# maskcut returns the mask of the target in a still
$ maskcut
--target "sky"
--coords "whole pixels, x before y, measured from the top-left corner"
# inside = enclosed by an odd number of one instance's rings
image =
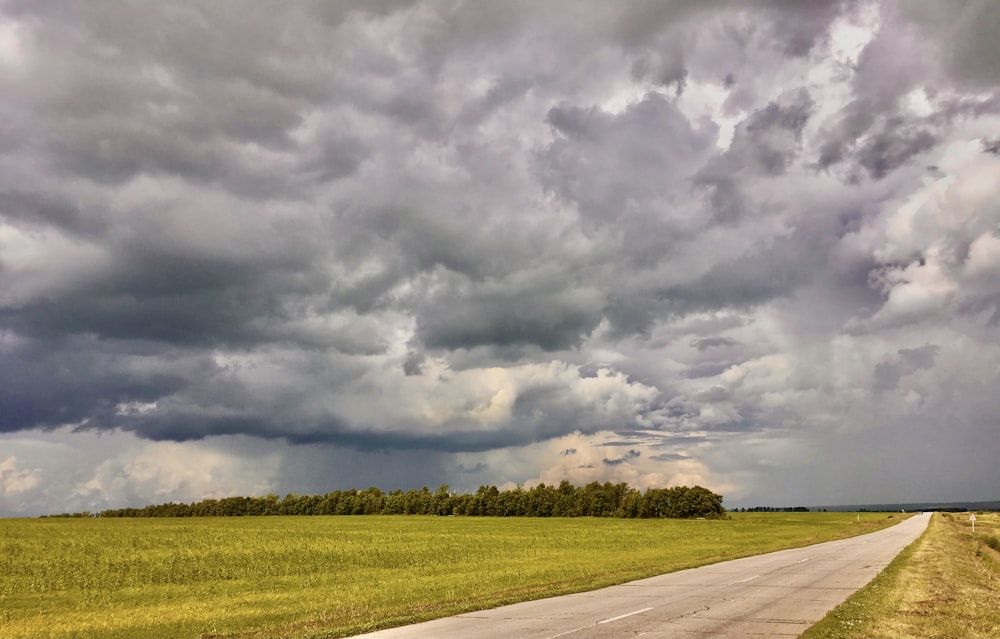
[[[998,499],[1000,487],[1000,30],[1000,3],[990,1],[598,1],[79,2],[0,1],[0,516],[28,516],[240,495],[320,494],[339,489],[500,486],[623,481],[637,488],[700,484],[722,494],[728,507]]]

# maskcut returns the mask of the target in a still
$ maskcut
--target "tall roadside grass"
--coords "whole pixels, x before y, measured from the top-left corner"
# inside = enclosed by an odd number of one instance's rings
[[[733,514],[730,520],[656,520],[427,517],[423,516],[0,520],[0,637],[15,639],[194,638],[216,636],[244,636],[281,638],[336,637],[527,599],[578,591],[718,561],[858,534],[898,521],[876,514],[833,513]]]
[[[925,534],[906,549],[874,580],[806,632],[802,639],[847,639],[933,637],[1000,638],[1000,553],[994,545],[1000,532],[1000,513],[977,513],[976,532],[972,532],[969,514],[935,513]]]

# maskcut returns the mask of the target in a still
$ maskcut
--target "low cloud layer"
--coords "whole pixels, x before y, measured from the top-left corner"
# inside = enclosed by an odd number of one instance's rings
[[[726,495],[728,505],[996,498],[1000,368],[1000,52],[994,32],[1000,13],[994,2],[758,2],[583,5],[573,2],[474,4],[457,2],[303,3],[256,11],[224,1],[100,8],[70,3],[6,2],[0,10],[0,358],[0,515],[101,508],[238,493],[311,492],[375,485],[388,489],[442,483],[456,487],[615,480],[645,486],[698,482]]]

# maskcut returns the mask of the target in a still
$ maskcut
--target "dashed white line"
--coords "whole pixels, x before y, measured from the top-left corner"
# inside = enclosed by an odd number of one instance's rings
[[[729,585],[735,585],[751,581],[760,577],[760,575],[754,575],[754,576],[734,582],[733,582]]]
[[[559,633],[555,635],[551,635],[548,639],[556,639],[584,630],[588,628],[592,628],[597,625],[610,623],[619,620],[635,615],[655,609],[652,607],[648,607],[643,609],[635,611],[604,620],[599,621],[589,626],[584,626]]]
[[[607,619],[597,622],[599,624],[604,624],[612,622],[631,616],[643,613],[653,609],[653,607],[648,607],[643,609],[635,611]]]

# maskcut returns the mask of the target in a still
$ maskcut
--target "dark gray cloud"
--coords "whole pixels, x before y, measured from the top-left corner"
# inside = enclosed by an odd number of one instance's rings
[[[874,387],[876,391],[883,391],[897,388],[901,378],[909,374],[920,370],[932,368],[936,354],[940,351],[940,346],[929,344],[919,348],[907,349],[901,349],[897,351],[897,357],[877,364],[874,371]]]
[[[408,376],[422,374],[425,357],[422,353],[410,352],[407,355],[403,363],[403,372]]]
[[[683,193],[687,182],[704,160],[713,154],[716,132],[711,125],[694,125],[666,97],[651,92],[619,114],[611,114],[599,108],[559,105],[549,110],[547,118],[558,136],[541,156],[544,185],[578,208],[583,231],[590,233],[613,233],[614,240],[621,244],[623,256],[640,264],[654,264],[669,253],[671,245],[689,233],[670,213],[670,196]]]
[[[980,89],[995,90],[1000,80],[1000,51],[994,38],[995,30],[1000,24],[1000,16],[995,5],[988,0],[975,0],[968,2],[947,0],[943,2],[924,2],[900,5],[897,9],[900,17],[919,28],[921,35],[930,36],[928,41],[944,59],[950,79]]]
[[[710,337],[696,338],[691,341],[690,345],[700,351],[703,351],[711,349],[728,347],[740,344],[734,339],[722,336],[712,336]]]
[[[641,456],[640,452],[631,448],[629,451],[620,457],[614,458],[603,458],[602,463],[609,466],[616,466],[627,462]]]
[[[669,287],[660,294],[667,307],[685,314],[693,310],[747,306],[752,306],[766,302],[776,297],[790,294],[807,281],[815,267],[810,256],[802,254],[806,246],[790,242],[783,242],[775,246],[757,247],[746,254],[730,260],[719,261],[701,276],[686,283]]]
[[[723,387],[719,386],[714,386],[696,395],[699,402],[712,403],[726,401],[732,398],[729,391]]]
[[[889,118],[879,131],[873,133],[858,151],[858,163],[867,170],[870,176],[875,179],[881,179],[894,169],[903,165],[913,157],[933,147],[937,141],[933,133],[928,129],[909,126],[900,118]]]
[[[693,365],[687,368],[684,374],[687,377],[693,379],[697,378],[714,377],[718,376],[737,362],[729,361],[709,361]]]
[[[7,1],[0,10],[0,461],[0,512],[26,512],[35,503],[107,504],[211,489],[168,458],[195,460],[232,479],[226,489],[283,492],[321,486],[326,454],[368,483],[522,483],[613,478],[643,486],[696,481],[760,503],[808,466],[818,480],[801,484],[812,502],[835,482],[840,502],[862,501],[880,482],[833,481],[825,460],[851,459],[853,441],[908,450],[905,437],[928,437],[942,459],[959,460],[967,442],[982,442],[995,420],[996,348],[1000,300],[997,47],[994,33],[1000,10],[993,2],[681,2],[582,6],[572,2],[483,4],[437,1],[275,5],[254,12],[229,2],[99,6]],[[988,477],[983,473],[953,485],[970,499]],[[904,477],[921,486],[910,467],[890,463],[884,471]],[[72,468],[71,443],[87,441],[88,455]],[[629,450],[621,459],[604,456],[615,445]],[[100,437],[118,447],[100,458]],[[254,482],[254,464],[270,473]]]
[[[125,351],[97,351],[92,338],[76,337],[49,341],[23,340],[15,346],[4,348],[0,379],[2,383],[0,431],[15,431],[34,428],[50,428],[66,424],[112,425],[117,404],[131,402],[146,403],[188,387],[197,368],[183,365],[170,370],[159,366],[146,367],[143,356]]]
[[[463,465],[459,464],[458,468],[458,472],[465,474],[476,474],[484,472],[488,469],[488,465],[484,463],[480,462],[469,468],[467,468]]]
[[[708,183],[730,176],[736,167],[744,171],[757,171],[764,175],[775,176],[783,174],[799,153],[803,131],[808,122],[814,107],[813,101],[807,90],[802,89],[776,101],[753,113],[737,126],[728,153],[720,159],[721,166],[715,165],[701,178]]]
[[[532,344],[547,350],[559,350],[577,346],[598,324],[602,316],[604,300],[599,290],[581,288],[577,290],[504,290],[503,286],[490,286],[486,285],[465,296],[456,290],[453,303],[436,305],[421,315],[418,326],[418,335],[426,346],[433,348],[469,348],[485,344],[501,346]]]
[[[687,455],[676,453],[662,453],[650,457],[655,461],[681,461],[691,458]]]

